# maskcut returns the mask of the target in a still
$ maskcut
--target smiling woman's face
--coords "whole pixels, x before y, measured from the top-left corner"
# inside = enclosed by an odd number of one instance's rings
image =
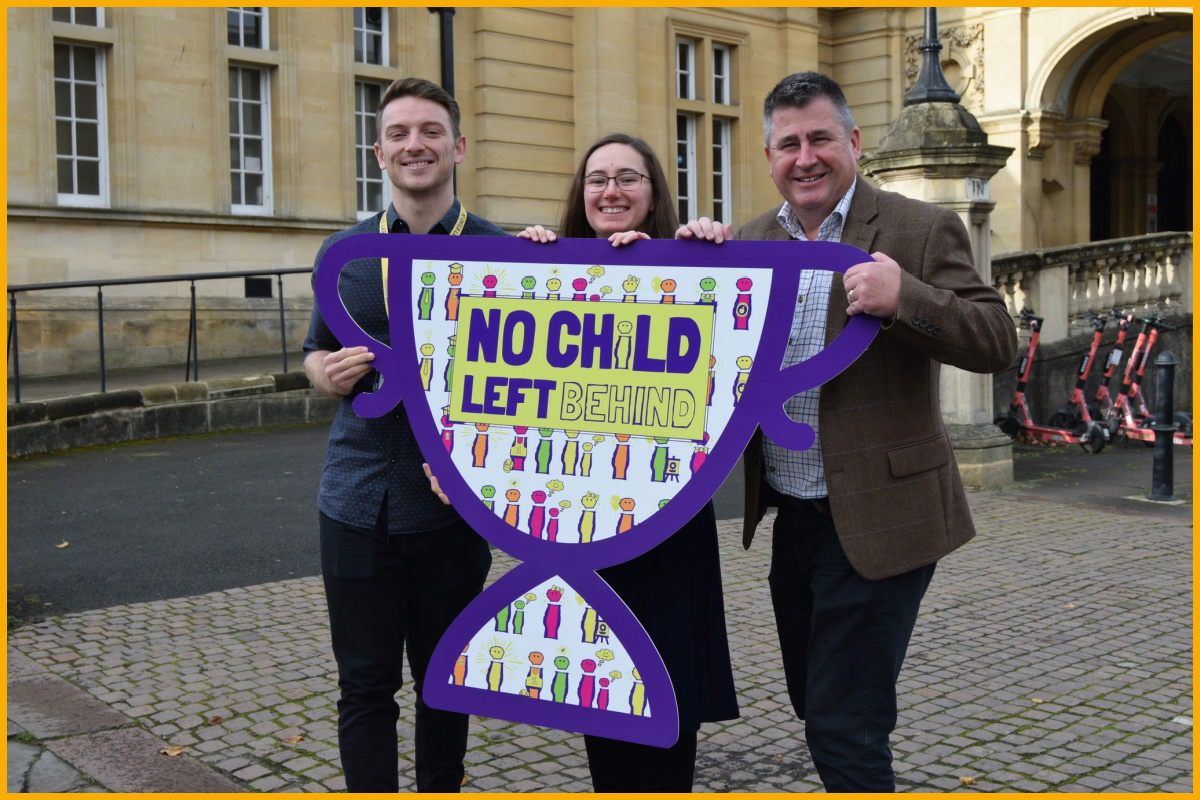
[[[613,233],[639,229],[645,222],[653,207],[652,186],[649,178],[642,178],[637,185],[629,189],[620,189],[615,181],[608,181],[603,192],[585,192],[585,210],[587,221],[598,236],[606,237]],[[647,174],[648,170],[640,153],[628,145],[613,143],[599,148],[588,158],[584,174],[614,177],[624,173]]]

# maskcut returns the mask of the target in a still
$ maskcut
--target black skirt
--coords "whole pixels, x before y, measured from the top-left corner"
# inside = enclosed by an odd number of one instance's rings
[[[739,716],[726,630],[718,544],[714,510],[711,501],[680,530],[648,552],[632,560],[597,572],[615,590],[642,623],[663,659],[675,692],[681,731],[698,731],[701,722],[735,719]]]

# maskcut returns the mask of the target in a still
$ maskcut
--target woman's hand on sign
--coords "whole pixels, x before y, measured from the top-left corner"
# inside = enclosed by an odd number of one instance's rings
[[[548,243],[556,240],[556,234],[540,225],[536,225],[528,227],[517,234],[518,237],[541,243]]]
[[[730,224],[716,222],[706,217],[702,217],[696,220],[690,220],[679,228],[675,235],[675,239],[692,239],[705,240],[720,244],[726,239],[732,239],[732,228]]]
[[[438,496],[443,503],[447,505],[452,505],[446,494],[441,489],[438,479],[432,474],[431,469],[427,463],[422,464],[425,475],[429,479],[431,491]]]
[[[626,245],[640,239],[650,239],[651,237],[644,232],[633,230],[614,233],[609,236],[608,239],[614,247]]]
[[[333,351],[314,351],[309,353],[304,362],[306,375],[317,390],[325,395],[333,397],[342,397],[350,394],[358,381],[373,369],[371,362],[375,357],[365,345]]]

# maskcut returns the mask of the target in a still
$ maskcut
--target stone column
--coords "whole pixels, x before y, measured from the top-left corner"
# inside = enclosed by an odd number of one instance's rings
[[[959,214],[970,236],[975,263],[983,282],[991,286],[990,214],[995,205],[990,198],[990,180],[1004,165],[1014,149],[987,144],[987,137],[973,116],[956,102],[923,102],[906,106],[882,139],[878,150],[860,161],[863,172],[885,189],[949,208]],[[941,407],[965,486],[988,489],[1011,485],[1013,480],[1011,439],[993,426],[992,378],[945,366],[941,367]]]

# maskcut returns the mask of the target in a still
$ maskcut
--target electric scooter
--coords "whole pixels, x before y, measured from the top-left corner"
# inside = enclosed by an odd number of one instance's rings
[[[1123,353],[1122,347],[1127,336],[1129,326],[1134,318],[1132,314],[1123,315],[1112,311],[1109,317],[1118,323],[1118,336],[1108,356],[1105,369],[1096,394],[1096,404],[1099,413],[1094,416],[1106,421],[1106,427],[1111,437],[1116,436],[1120,426],[1120,415],[1114,412],[1114,402],[1110,390],[1111,379],[1118,369]]]
[[[1083,423],[1100,420],[1099,405],[1087,403],[1084,390],[1098,351],[1108,319],[1093,312],[1087,317],[1094,330],[1091,346],[1084,356],[1079,368],[1077,380],[1067,406],[1059,409],[1049,418],[1049,427],[1075,430]],[[1102,427],[1106,443],[1110,438],[1109,429]]]
[[[1018,384],[1009,411],[998,415],[993,423],[1014,440],[1020,437],[1028,441],[1044,441],[1077,444],[1087,453],[1094,454],[1101,452],[1106,444],[1105,430],[1097,421],[1089,420],[1070,430],[1063,428],[1035,425],[1032,421],[1025,395],[1025,391],[1040,337],[1040,329],[1043,319],[1035,316],[1032,309],[1025,308],[1021,313],[1022,323],[1028,325],[1032,333],[1028,350],[1020,362]]]
[[[1160,330],[1175,330],[1174,326],[1161,322],[1158,314],[1151,314],[1138,320],[1144,323],[1127,366],[1120,391],[1114,402],[1108,425],[1108,430],[1113,431],[1113,419],[1117,421],[1116,430],[1118,435],[1143,442],[1151,447],[1156,439],[1152,427],[1155,422],[1155,416],[1146,405],[1140,386],[1151,351]],[[1187,413],[1179,412],[1174,414],[1175,430],[1171,437],[1174,444],[1188,446],[1192,445],[1191,418]]]

